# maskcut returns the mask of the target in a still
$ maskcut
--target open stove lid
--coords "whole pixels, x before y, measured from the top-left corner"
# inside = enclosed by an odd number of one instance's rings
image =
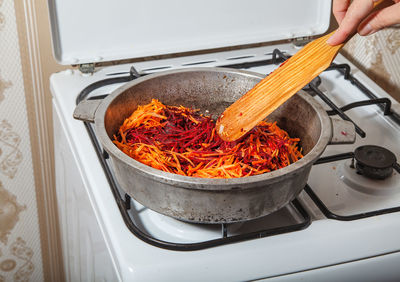
[[[126,0],[111,1],[105,0],[48,0],[49,5],[53,44],[54,56],[59,63],[64,65],[90,63],[151,56],[241,45],[316,35],[324,33],[329,28],[331,0],[250,0],[246,1],[238,0],[188,0],[184,1],[176,0],[154,0],[150,1]]]

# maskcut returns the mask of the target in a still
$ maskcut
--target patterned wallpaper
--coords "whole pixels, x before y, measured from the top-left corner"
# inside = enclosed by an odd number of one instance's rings
[[[400,26],[398,26],[382,30],[372,35],[363,37],[358,35],[354,36],[344,47],[344,55],[350,59],[365,73],[379,85],[396,99],[400,102]]]
[[[43,277],[38,217],[31,154],[23,78],[21,71],[21,64],[15,13],[13,0],[0,0],[0,282],[7,281],[42,281]]]

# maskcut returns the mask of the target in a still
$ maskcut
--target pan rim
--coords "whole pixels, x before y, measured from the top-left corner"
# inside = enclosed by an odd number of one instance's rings
[[[301,90],[296,94],[312,106],[321,122],[321,133],[315,146],[301,159],[283,168],[262,174],[247,177],[222,179],[216,178],[204,178],[180,175],[159,170],[146,165],[130,157],[121,151],[109,138],[105,129],[104,121],[104,117],[107,110],[112,101],[128,89],[145,81],[153,79],[161,76],[175,74],[185,72],[197,72],[201,71],[212,72],[220,72],[238,74],[260,79],[264,78],[264,75],[254,72],[228,68],[214,67],[193,67],[159,72],[141,77],[125,84],[113,91],[100,105],[95,114],[95,121],[96,131],[104,148],[110,155],[127,164],[138,173],[143,176],[151,178],[161,183],[165,183],[183,188],[199,190],[227,190],[249,188],[253,188],[265,185],[266,180],[271,184],[277,182],[291,174],[301,173],[305,167],[312,165],[323,152],[331,139],[332,133],[332,125],[329,117],[323,108],[313,97]]]

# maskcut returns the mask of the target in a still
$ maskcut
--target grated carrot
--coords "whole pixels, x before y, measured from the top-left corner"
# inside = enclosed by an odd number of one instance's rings
[[[200,114],[198,110],[189,109],[182,106],[165,106],[160,101],[153,99],[149,104],[139,106],[123,123],[113,140],[114,144],[126,154],[140,162],[160,170],[187,176],[211,178],[228,178],[245,177],[260,174],[284,167],[303,157],[298,145],[300,138],[290,138],[288,134],[277,126],[276,122],[271,123],[263,121],[255,128],[239,140],[234,142],[224,142],[215,132],[215,123],[210,117]]]

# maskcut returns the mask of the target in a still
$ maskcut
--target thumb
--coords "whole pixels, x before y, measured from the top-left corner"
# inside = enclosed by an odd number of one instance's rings
[[[358,29],[358,33],[363,36],[371,34],[383,28],[388,27],[400,23],[400,2],[383,9],[373,13],[369,16],[360,24]]]

